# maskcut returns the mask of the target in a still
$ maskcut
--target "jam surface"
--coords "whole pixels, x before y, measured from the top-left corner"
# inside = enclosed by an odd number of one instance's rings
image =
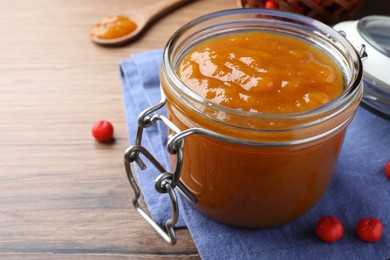
[[[259,32],[242,32],[223,36],[207,40],[194,47],[180,62],[177,73],[184,84],[202,97],[215,103],[240,110],[255,112],[272,113],[282,113],[297,112],[312,109],[328,102],[335,98],[343,91],[344,85],[343,75],[337,64],[326,54],[319,49],[301,40],[273,33]]]

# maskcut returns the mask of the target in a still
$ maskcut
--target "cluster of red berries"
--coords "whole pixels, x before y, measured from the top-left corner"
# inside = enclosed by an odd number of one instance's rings
[[[312,9],[313,8],[305,4],[298,0],[285,0],[286,4],[288,4],[291,10],[288,11],[293,11],[302,14],[308,14]],[[277,10],[280,9],[285,9],[286,8],[281,8],[278,3],[278,1],[272,0],[259,0],[255,1],[252,1],[254,6],[250,6],[253,7],[264,8],[269,9],[273,9]],[[340,6],[336,1],[314,0],[312,0],[314,3],[319,5],[327,11],[331,13],[338,9]],[[351,2],[351,6],[356,6],[360,4],[361,0],[352,0]]]
[[[286,3],[290,5],[290,6],[294,11],[298,13],[303,14],[307,13],[309,10],[309,8],[301,3],[300,1],[294,0],[286,0]],[[263,6],[259,3],[258,2],[257,7],[262,7],[268,9],[272,9],[276,10],[280,9],[280,7],[278,3],[273,0],[266,0]],[[323,1],[321,0],[313,0],[316,1]]]
[[[325,216],[318,220],[315,226],[315,230],[316,234],[321,240],[329,243],[334,242],[338,240],[343,236],[344,232],[344,228],[340,220],[335,217],[331,216]],[[368,242],[374,242],[378,241],[381,237],[383,232],[383,225],[380,220],[372,217],[366,217],[368,218],[363,218],[357,223],[356,230],[357,236],[362,240]]]

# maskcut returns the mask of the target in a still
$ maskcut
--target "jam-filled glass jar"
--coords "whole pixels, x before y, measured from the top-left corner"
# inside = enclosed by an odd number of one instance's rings
[[[362,66],[359,54],[344,37],[330,27],[313,19],[295,14],[271,10],[253,9],[239,9],[224,11],[203,16],[189,23],[176,32],[168,42],[164,51],[161,73],[161,89],[166,98],[169,120],[182,132],[186,132],[180,144],[182,151],[180,166],[180,182],[184,185],[192,200],[194,207],[210,218],[231,225],[245,227],[266,227],[280,225],[295,219],[303,214],[316,204],[325,192],[332,180],[347,126],[353,118],[362,96]],[[317,48],[327,55],[336,63],[342,74],[344,84],[341,93],[327,103],[311,109],[296,112],[276,113],[246,111],[222,105],[211,101],[201,96],[184,84],[177,72],[180,62],[194,47],[210,39],[227,35],[248,32],[261,32],[281,35],[297,39]],[[171,158],[172,167],[177,164],[177,158],[174,154]]]

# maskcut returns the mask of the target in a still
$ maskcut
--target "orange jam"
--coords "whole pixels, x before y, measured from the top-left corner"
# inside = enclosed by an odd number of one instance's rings
[[[344,104],[336,106],[327,103],[341,98],[345,83],[341,67],[328,54],[306,41],[285,35],[268,32],[238,32],[207,39],[185,50],[176,63],[170,63],[168,68],[176,72],[181,82],[174,80],[164,65],[161,75],[161,86],[167,100],[168,119],[182,131],[189,129],[204,129],[224,137],[220,138],[208,134],[198,133],[186,135],[183,144],[183,157],[180,174],[180,180],[195,199],[194,207],[207,216],[218,221],[236,226],[249,227],[268,227],[286,223],[302,215],[317,203],[327,189],[332,179],[347,126],[352,119],[361,98],[361,88]],[[177,158],[174,154],[171,158],[172,169],[176,164]],[[204,99],[195,97],[195,93]]]
[[[275,34],[260,32],[250,32],[233,34],[208,40],[194,47],[182,60],[178,69],[178,75],[185,85],[204,98],[218,104],[237,109],[254,112],[277,113],[295,112],[314,108],[324,104],[335,98],[343,91],[344,85],[342,73],[334,61],[323,52],[303,41],[289,37]]]
[[[105,18],[99,23],[94,26],[91,31],[91,35],[98,38],[103,39],[114,39],[122,37],[136,30],[137,26],[133,21],[128,18],[124,16],[110,16]]]

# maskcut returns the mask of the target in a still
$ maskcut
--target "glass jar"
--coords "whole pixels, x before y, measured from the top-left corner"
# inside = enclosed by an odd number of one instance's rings
[[[327,189],[332,179],[347,126],[353,118],[362,96],[362,64],[358,53],[344,37],[331,28],[313,19],[295,14],[271,10],[253,9],[236,9],[210,14],[199,18],[182,27],[174,34],[165,47],[161,72],[161,87],[166,99],[169,120],[181,131],[189,132],[183,140],[180,180],[193,198],[193,206],[207,216],[223,223],[243,227],[268,227],[286,223],[302,215],[318,202]],[[336,61],[344,75],[345,85],[344,91],[335,99],[317,108],[301,112],[274,114],[242,111],[219,105],[202,98],[182,83],[176,72],[179,63],[192,47],[207,39],[223,35],[248,31],[258,31],[276,33],[299,39],[319,48]],[[176,156],[171,156],[172,166],[177,165]]]

